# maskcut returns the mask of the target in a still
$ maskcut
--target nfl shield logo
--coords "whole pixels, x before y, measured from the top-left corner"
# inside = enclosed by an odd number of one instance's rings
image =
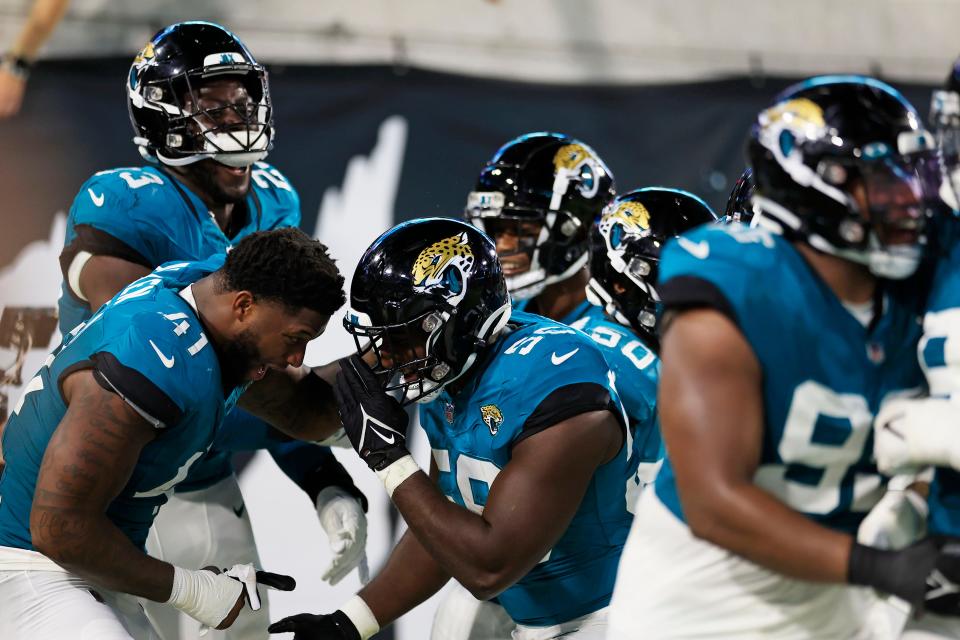
[[[871,342],[866,345],[868,359],[875,364],[879,364],[883,362],[885,358],[885,352],[882,344],[874,342]]]
[[[454,405],[451,403],[446,403],[444,409],[444,415],[446,420],[449,424],[453,424],[454,420]]]

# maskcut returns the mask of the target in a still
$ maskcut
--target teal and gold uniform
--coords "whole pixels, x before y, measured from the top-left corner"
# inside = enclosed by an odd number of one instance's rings
[[[89,321],[74,328],[27,386],[6,427],[2,441],[7,463],[0,481],[0,545],[32,550],[29,522],[35,485],[46,446],[67,410],[60,386],[67,374],[89,368],[100,385],[119,395],[159,431],[156,438],[145,446],[126,486],[108,507],[107,516],[137,547],[142,547],[157,511],[166,500],[166,493],[185,478],[191,466],[207,451],[224,416],[234,407],[243,387],[225,390],[222,386],[220,364],[187,292],[188,285],[217,270],[224,263],[221,255],[201,263],[171,263],[132,283],[101,308]]]
[[[511,449],[519,442],[570,417],[595,410],[611,410],[624,425],[622,410],[609,368],[597,346],[581,332],[539,316],[514,311],[509,326],[486,353],[464,389],[452,395],[445,389],[434,402],[421,406],[420,421],[428,437],[437,468],[440,488],[451,500],[476,513],[482,513],[490,487],[498,474],[511,460]],[[498,596],[498,600],[516,623],[535,626],[554,625],[598,610],[608,605],[615,580],[617,565],[631,522],[625,495],[629,446],[627,441],[613,460],[598,468],[569,527],[547,556],[529,573]]]
[[[828,527],[852,533],[881,494],[885,483],[872,461],[872,421],[884,399],[920,388],[925,383],[915,355],[921,329],[918,319],[923,300],[902,288],[880,287],[879,312],[866,327],[846,308],[788,241],[764,228],[750,228],[735,224],[700,228],[667,244],[661,268],[661,295],[667,308],[712,307],[729,317],[741,331],[758,359],[763,373],[764,431],[762,453],[754,482],[792,508]],[[657,497],[681,520],[683,514],[668,453],[655,485]]]
[[[660,362],[656,354],[630,329],[608,318],[601,308],[591,304],[588,312],[569,326],[585,333],[599,346],[614,376],[614,382],[628,419],[632,444],[628,470],[628,508],[632,510],[635,505],[637,491],[652,483],[660,467],[663,454],[656,404]]]

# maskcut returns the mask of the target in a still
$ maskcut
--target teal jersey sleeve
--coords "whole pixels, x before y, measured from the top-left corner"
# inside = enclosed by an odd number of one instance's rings
[[[162,314],[150,311],[137,313],[124,319],[130,326],[102,345],[91,357],[96,372],[95,377],[102,386],[119,394],[155,427],[169,427],[178,423],[183,416],[193,410],[193,399],[212,393],[210,376],[198,375],[194,363],[198,345],[211,349],[197,327],[192,333],[189,320],[182,314]],[[115,322],[112,317],[106,322]]]
[[[257,197],[260,209],[260,219],[255,225],[255,230],[267,230],[288,227],[299,227],[301,222],[300,198],[298,193],[286,177],[276,168],[266,162],[259,162],[254,165],[251,175],[251,188]]]
[[[500,442],[511,447],[522,440],[576,415],[596,410],[609,410],[625,425],[620,400],[613,383],[613,377],[601,351],[583,333],[561,324],[517,311],[512,319],[525,323],[503,338],[497,356],[482,376],[483,380],[472,400],[473,404],[485,405],[487,400],[501,412],[506,436]]]
[[[765,276],[778,267],[777,244],[786,241],[763,228],[750,228],[738,223],[730,225],[705,225],[669,242],[664,249],[661,261],[658,288],[666,308],[676,310],[698,307],[711,307],[726,315],[741,328],[750,320],[750,313],[770,294],[763,285],[771,280]]]
[[[182,206],[169,178],[156,169],[149,167],[128,167],[96,173],[83,185],[72,203],[69,215],[64,254],[71,257],[81,250],[96,255],[111,255],[151,268],[177,256],[170,243],[177,237],[169,227],[171,220],[170,213]],[[61,257],[62,266],[69,267]]]

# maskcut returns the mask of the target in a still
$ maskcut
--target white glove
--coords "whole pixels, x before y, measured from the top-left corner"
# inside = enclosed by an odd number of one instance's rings
[[[284,590],[292,590],[295,586],[295,581],[288,576],[255,570],[251,564],[238,565],[223,573],[217,573],[216,569],[208,568],[194,571],[175,566],[173,584],[168,603],[210,628],[217,628],[222,625],[236,605],[246,599],[254,611],[259,610],[261,605],[257,589],[258,583]]]
[[[901,398],[885,402],[874,421],[874,451],[879,470],[888,475],[912,473],[925,466],[951,467],[960,471],[960,406],[951,400],[936,398],[908,399]]]
[[[889,489],[860,524],[857,533],[857,541],[864,545],[882,549],[898,550],[906,547],[922,538],[925,534],[928,509],[925,499],[912,489]]]
[[[361,504],[355,497],[336,486],[330,486],[321,490],[317,496],[316,507],[319,520],[327,536],[334,559],[321,577],[334,586],[350,573],[354,568],[358,568],[360,579],[364,584],[369,581],[369,573],[365,551],[367,532],[367,520]]]

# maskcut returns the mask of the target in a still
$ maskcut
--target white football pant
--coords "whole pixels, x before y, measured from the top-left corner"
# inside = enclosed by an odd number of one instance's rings
[[[260,568],[253,532],[236,476],[231,476],[205,489],[172,494],[169,500],[161,509],[148,536],[147,552],[154,557],[191,570],[212,566],[222,569],[231,567],[235,564],[250,563]],[[201,623],[172,607],[158,603],[142,601],[147,615],[162,640],[200,640]],[[262,587],[259,591],[262,607],[256,612],[245,606],[231,628],[221,631],[209,630],[201,640],[267,640],[270,636],[266,630],[269,624],[268,589]]]
[[[41,554],[26,550],[0,547],[0,637],[4,640],[157,640],[136,596],[106,590],[92,585],[85,580],[66,571]]]
[[[738,640],[768,639],[787,640],[873,640],[879,638],[867,620],[868,611],[878,600],[871,590],[846,585],[820,584],[793,579],[766,569],[711,543],[695,538],[687,525],[675,517],[652,491],[645,491],[639,500],[635,518],[619,565],[618,576],[610,609],[610,640],[688,640],[721,639]]]

